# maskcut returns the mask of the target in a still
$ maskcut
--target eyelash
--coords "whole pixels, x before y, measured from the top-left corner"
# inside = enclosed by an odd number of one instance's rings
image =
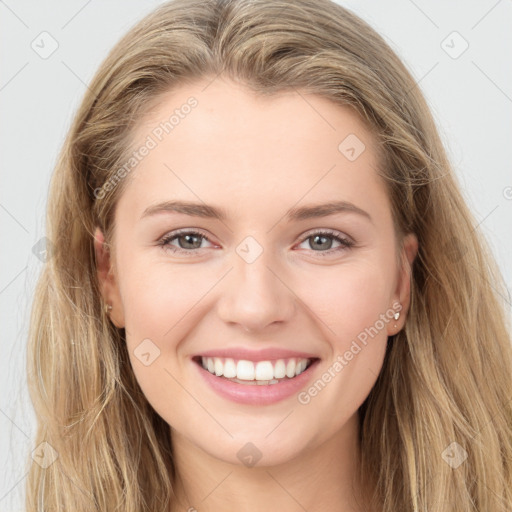
[[[323,251],[312,251],[323,257],[348,249],[354,246],[355,244],[352,240],[343,237],[339,232],[330,230],[318,230],[320,231],[311,232],[301,240],[300,244],[301,244],[314,236],[319,235],[331,238],[340,243],[340,247]],[[170,233],[161,238],[158,245],[162,246],[164,250],[170,251],[175,254],[178,253],[196,253],[202,249],[184,249],[176,247],[170,245],[170,242],[184,235],[192,235],[200,237],[211,243],[211,240],[204,234],[195,230],[188,230],[184,229]]]

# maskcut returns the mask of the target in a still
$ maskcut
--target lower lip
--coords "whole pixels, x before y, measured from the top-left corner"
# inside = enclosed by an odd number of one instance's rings
[[[284,380],[276,384],[262,385],[250,385],[240,384],[212,374],[196,362],[193,363],[197,368],[202,377],[211,388],[221,396],[237,403],[253,405],[266,405],[275,403],[285,399],[297,393],[312,379],[313,371],[319,361],[317,358],[303,373],[291,379]]]

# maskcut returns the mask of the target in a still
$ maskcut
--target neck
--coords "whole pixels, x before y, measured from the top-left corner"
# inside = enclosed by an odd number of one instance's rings
[[[283,512],[316,511],[362,512],[364,490],[358,481],[360,448],[358,441],[359,425],[357,413],[335,435],[317,447],[302,450],[295,458],[278,465],[249,467],[232,464],[214,457],[191,443],[178,432],[172,430],[172,440],[177,479],[175,486],[176,499],[170,511],[211,512],[221,510],[225,512],[241,511],[256,512],[279,510]]]

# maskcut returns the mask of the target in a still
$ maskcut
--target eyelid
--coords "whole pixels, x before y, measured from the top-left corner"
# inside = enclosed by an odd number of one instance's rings
[[[351,237],[343,232],[334,229],[328,228],[314,228],[314,229],[307,231],[305,234],[301,235],[301,242],[312,236],[316,234],[327,234],[338,237],[350,243],[355,244],[355,240]]]

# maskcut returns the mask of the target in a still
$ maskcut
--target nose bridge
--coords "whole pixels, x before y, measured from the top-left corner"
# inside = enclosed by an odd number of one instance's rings
[[[294,294],[285,286],[283,277],[279,278],[279,267],[271,249],[264,248],[255,238],[248,236],[237,246],[233,255],[233,269],[230,273],[219,303],[218,313],[222,320],[228,323],[236,323],[252,330],[259,330],[275,322],[282,322],[290,319],[294,312]]]

